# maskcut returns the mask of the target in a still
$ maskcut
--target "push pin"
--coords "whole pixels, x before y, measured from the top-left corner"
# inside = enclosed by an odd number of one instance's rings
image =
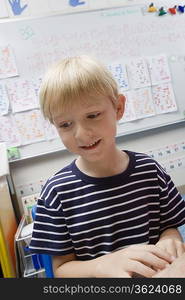
[[[176,6],[177,8],[176,4],[174,7],[168,9],[169,13],[173,15],[176,14]]]
[[[159,10],[159,16],[161,16],[167,14],[167,13],[162,6]]]
[[[185,6],[178,6],[178,12],[183,13],[184,13],[185,9]]]
[[[157,10],[157,9],[152,2],[149,6],[147,11],[150,12],[156,12]]]

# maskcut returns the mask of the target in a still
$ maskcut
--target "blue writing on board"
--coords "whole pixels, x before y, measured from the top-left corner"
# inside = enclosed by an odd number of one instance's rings
[[[75,7],[79,5],[81,5],[85,4],[85,1],[73,0],[69,0],[69,5]]]
[[[22,8],[21,5],[20,0],[8,0],[9,3],[11,7],[12,11],[14,15],[19,15],[25,10],[28,5],[26,3]]]

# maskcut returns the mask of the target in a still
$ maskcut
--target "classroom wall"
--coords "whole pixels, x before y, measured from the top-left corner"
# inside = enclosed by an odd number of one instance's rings
[[[21,201],[21,195],[24,195],[34,193],[39,191],[39,185],[41,181],[43,182],[50,176],[64,166],[69,163],[76,157],[72,154],[68,153],[65,149],[61,151],[43,156],[10,163],[10,169],[13,182],[17,195],[20,216],[23,212],[23,209]],[[173,145],[185,141],[185,131],[184,124],[174,124],[169,126],[129,135],[125,135],[116,139],[117,144],[120,149],[126,149],[136,151],[146,152],[152,149],[158,150],[167,146],[173,147]],[[93,8],[109,7],[115,5],[132,5],[137,3],[134,0],[130,1],[118,0],[110,1],[112,0],[88,0],[84,6],[75,7],[79,10],[87,10]],[[45,9],[50,7],[52,2],[52,13],[57,12],[57,2],[59,5],[59,1],[46,1],[47,5],[44,6],[42,0],[36,1],[31,0],[29,1],[22,1],[23,4],[32,3],[32,10],[27,11],[30,16],[49,12],[50,11]],[[179,187],[185,186],[185,164],[180,167],[176,167],[169,172],[176,185]],[[184,158],[185,152],[181,151],[174,153],[173,150],[171,155],[161,157],[157,159],[162,164],[166,165],[172,161],[179,158]],[[8,12],[7,17],[16,17],[7,5],[7,1],[2,1],[6,4],[4,10]],[[66,11],[74,10],[74,7],[67,5],[67,0],[62,3],[66,5]],[[139,3],[148,3],[148,1],[137,1]],[[27,17],[25,9],[22,16]],[[27,190],[23,188],[27,185]],[[21,194],[21,189],[25,193]]]

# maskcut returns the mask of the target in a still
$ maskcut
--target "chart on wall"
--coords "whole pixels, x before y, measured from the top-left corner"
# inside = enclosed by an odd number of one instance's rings
[[[120,90],[126,97],[126,108],[125,113],[118,125],[118,136],[133,133],[183,121],[185,117],[184,85],[185,81],[185,18],[182,14],[159,16],[155,14],[143,13],[143,6],[123,7],[44,17],[10,20],[0,22],[0,141],[5,141],[8,147],[18,147],[21,159],[64,149],[64,146],[59,139],[55,128],[43,119],[39,106],[38,93],[42,78],[45,72],[50,65],[67,56],[90,54],[103,62],[112,73],[119,86]]]

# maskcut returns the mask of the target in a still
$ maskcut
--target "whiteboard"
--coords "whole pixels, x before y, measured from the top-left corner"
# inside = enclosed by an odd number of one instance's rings
[[[155,15],[147,15],[143,14],[142,6],[131,6],[99,10],[62,15],[49,16],[45,17],[4,21],[0,23],[0,47],[9,44],[13,49],[20,79],[21,78],[32,79],[42,77],[49,65],[54,62],[59,60],[64,57],[72,55],[89,54],[95,56],[106,64],[114,63],[114,61],[126,61],[132,57],[157,55],[163,53],[167,55],[171,74],[174,93],[178,109],[177,111],[141,119],[131,122],[122,123],[118,125],[118,137],[127,134],[131,134],[150,129],[178,123],[185,121],[185,98],[184,94],[185,76],[185,17],[181,15],[159,17]],[[21,160],[65,149],[58,137],[49,141],[43,141],[20,147]],[[11,78],[7,78],[5,82],[13,80]],[[4,79],[0,79],[0,83],[4,81]]]

